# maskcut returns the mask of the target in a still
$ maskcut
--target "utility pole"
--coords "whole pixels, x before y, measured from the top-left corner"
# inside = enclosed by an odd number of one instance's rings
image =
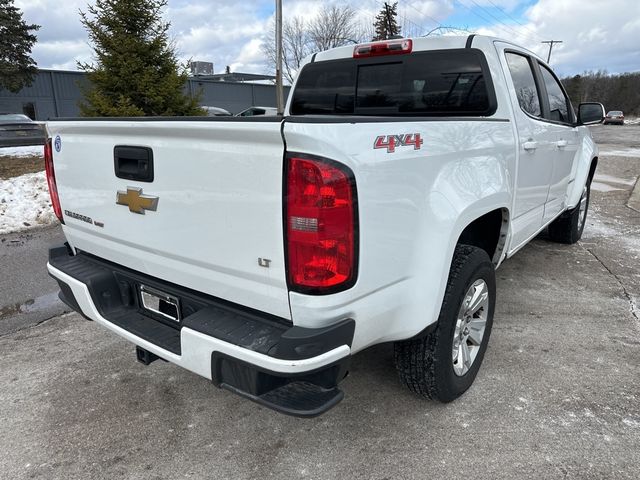
[[[547,63],[551,62],[550,61],[552,49],[554,44],[558,44],[563,43],[563,41],[553,40],[549,40],[551,41],[546,41],[540,42],[544,44],[549,44],[549,50],[548,54]]]
[[[283,53],[282,46],[282,0],[276,0],[276,79],[276,100],[277,114],[282,116],[284,109],[283,87],[282,76],[282,57]]]

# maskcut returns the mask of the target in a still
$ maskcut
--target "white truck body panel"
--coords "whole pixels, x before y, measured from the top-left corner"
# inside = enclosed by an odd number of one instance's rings
[[[354,318],[358,326],[353,348],[357,351],[373,343],[411,337],[437,319],[451,257],[460,233],[471,221],[496,208],[509,208],[514,186],[509,172],[516,166],[511,124],[505,121],[407,121],[354,124],[346,123],[306,123],[286,122],[284,130],[288,150],[329,157],[351,167],[358,181],[360,246],[359,276],[355,286],[344,292],[323,296],[290,293],[293,322],[308,327],[325,325],[346,317]],[[421,150],[403,149],[390,154],[384,150],[372,150],[372,140],[379,134],[420,133],[425,142]]]

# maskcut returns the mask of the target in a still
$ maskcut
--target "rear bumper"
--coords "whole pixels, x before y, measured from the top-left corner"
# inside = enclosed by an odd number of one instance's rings
[[[132,271],[86,254],[71,255],[65,247],[50,250],[48,271],[60,284],[62,300],[87,318],[102,325],[140,347],[166,360],[212,380],[215,384],[282,412],[300,416],[313,416],[324,412],[339,402],[344,395],[336,386],[347,373],[355,324],[353,320],[346,319],[332,326],[321,329],[311,329],[292,326],[289,322],[185,289],[167,282]],[[179,323],[159,319],[142,308],[138,293],[141,284],[170,293],[180,299],[184,317]]]

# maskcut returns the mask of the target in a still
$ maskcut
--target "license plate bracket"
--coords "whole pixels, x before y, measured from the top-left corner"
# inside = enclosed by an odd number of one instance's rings
[[[178,323],[181,321],[181,312],[179,299],[173,296],[154,288],[144,285],[140,285],[139,288],[141,304],[144,309],[171,321]]]

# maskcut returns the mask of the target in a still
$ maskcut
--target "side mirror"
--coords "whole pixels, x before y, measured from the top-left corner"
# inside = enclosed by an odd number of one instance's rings
[[[593,102],[579,104],[578,111],[578,125],[587,125],[600,124],[604,120],[605,112],[604,107],[601,103]]]

